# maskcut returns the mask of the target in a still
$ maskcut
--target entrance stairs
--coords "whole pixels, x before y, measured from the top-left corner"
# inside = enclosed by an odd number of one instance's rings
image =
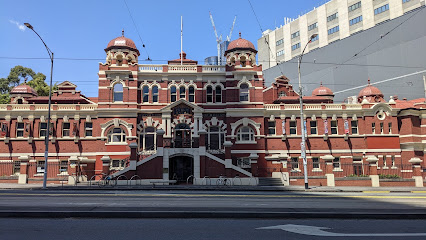
[[[259,182],[258,186],[283,186],[283,184],[280,178],[273,178],[269,177],[265,177],[263,178],[259,178]]]

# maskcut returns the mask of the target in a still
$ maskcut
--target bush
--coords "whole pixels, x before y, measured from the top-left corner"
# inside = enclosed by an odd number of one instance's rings
[[[396,174],[391,174],[393,175],[389,174],[384,175],[386,174],[380,174],[379,177],[381,179],[397,179],[401,178],[400,176]]]
[[[366,175],[361,174],[361,175],[352,174],[347,176],[348,177],[368,177],[370,176]]]

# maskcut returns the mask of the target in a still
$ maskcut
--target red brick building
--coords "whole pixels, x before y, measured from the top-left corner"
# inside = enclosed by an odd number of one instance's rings
[[[50,130],[48,181],[68,180],[73,183],[80,174],[87,180],[109,175],[113,178],[138,180],[142,184],[191,181],[195,184],[214,184],[219,176],[230,178],[234,184],[260,184],[267,178],[277,178],[284,184],[303,184],[303,169],[300,146],[302,133],[307,136],[306,147],[310,185],[326,185],[421,186],[424,180],[424,134],[426,123],[423,117],[424,99],[410,101],[391,98],[387,103],[379,89],[369,85],[349,104],[333,103],[333,92],[322,84],[308,96],[303,96],[306,133],[301,132],[299,97],[285,76],[277,77],[272,86],[265,86],[261,66],[256,64],[256,49],[252,43],[242,38],[232,41],[225,53],[227,61],[226,66],[204,66],[195,61],[188,59],[185,53],[163,65],[138,65],[139,50],[131,39],[121,36],[110,41],[106,48],[106,63],[99,63],[99,98],[88,98],[76,90],[76,85],[70,82],[62,82],[52,96],[52,123],[49,128],[46,119],[48,107],[48,98],[39,96],[33,89],[24,83],[11,90],[11,104],[0,105],[0,120],[2,128],[0,135],[0,181],[18,181],[22,183],[41,181],[44,169],[45,138]]]

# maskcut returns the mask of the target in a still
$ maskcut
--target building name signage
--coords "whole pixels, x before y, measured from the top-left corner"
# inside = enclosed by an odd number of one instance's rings
[[[125,40],[116,40],[115,43],[115,45],[125,45]]]
[[[192,109],[189,107],[185,105],[186,106],[179,106],[173,109],[173,115],[191,115],[192,113]]]

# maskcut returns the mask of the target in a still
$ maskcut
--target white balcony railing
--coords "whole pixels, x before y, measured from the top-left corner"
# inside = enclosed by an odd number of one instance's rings
[[[189,65],[169,65],[168,67],[168,71],[171,72],[197,72],[197,66],[195,65],[187,66]]]
[[[271,110],[280,110],[281,108],[279,104],[266,104],[264,105],[266,109]]]
[[[225,66],[217,66],[213,65],[211,66],[203,66],[202,69],[203,72],[225,72]]]
[[[163,72],[163,65],[139,65],[139,71],[142,72]]]

